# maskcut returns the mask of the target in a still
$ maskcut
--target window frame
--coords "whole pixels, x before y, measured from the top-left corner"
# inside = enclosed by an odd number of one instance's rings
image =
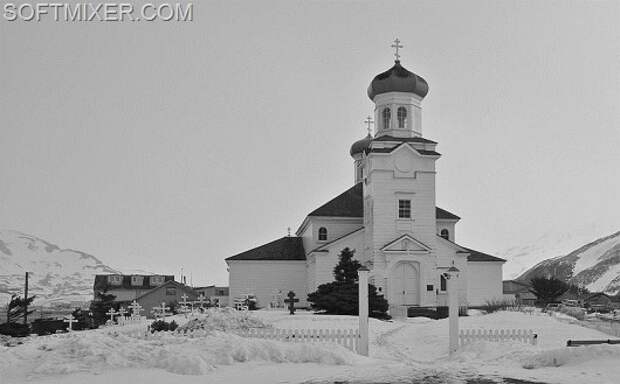
[[[381,115],[383,127],[386,130],[390,129],[391,117],[391,108],[389,107],[385,107],[382,111],[382,117]]]
[[[406,125],[407,121],[408,113],[407,108],[403,106],[401,106],[397,108],[397,114],[398,128],[405,129],[407,124]]]
[[[323,226],[318,229],[318,241],[327,241],[328,237],[328,232],[327,228]]]
[[[410,199],[404,199],[400,198],[398,199],[397,210],[398,210],[397,214],[397,218],[403,220],[408,220],[412,218],[412,200]],[[405,204],[403,205],[408,205],[407,207],[401,206],[401,203]],[[408,214],[407,216],[402,215],[405,213],[409,213]]]
[[[441,237],[447,240],[450,240],[450,231],[446,228],[442,228],[440,232],[440,237]],[[445,237],[444,235],[445,232]]]

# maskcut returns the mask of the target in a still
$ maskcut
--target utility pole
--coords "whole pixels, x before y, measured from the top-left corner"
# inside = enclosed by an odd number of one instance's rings
[[[25,284],[24,303],[24,325],[27,325],[28,305],[28,282],[29,272],[25,272]]]

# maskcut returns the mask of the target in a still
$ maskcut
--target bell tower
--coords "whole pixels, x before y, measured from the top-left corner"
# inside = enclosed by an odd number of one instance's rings
[[[388,136],[402,138],[422,136],[421,105],[422,100],[427,94],[429,89],[428,84],[423,78],[405,69],[401,64],[399,50],[402,46],[399,39],[395,39],[393,46],[395,50],[395,65],[387,71],[376,76],[371,83],[367,92],[369,97],[375,105],[374,113],[375,117],[375,137]]]

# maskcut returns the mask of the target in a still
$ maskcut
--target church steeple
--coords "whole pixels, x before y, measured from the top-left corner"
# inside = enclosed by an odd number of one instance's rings
[[[409,137],[422,136],[421,117],[421,102],[429,90],[428,83],[421,77],[405,69],[400,62],[399,48],[403,48],[399,39],[395,39],[392,46],[395,50],[395,63],[393,67],[375,77],[368,88],[368,96],[375,104],[375,136],[387,135],[397,137]]]

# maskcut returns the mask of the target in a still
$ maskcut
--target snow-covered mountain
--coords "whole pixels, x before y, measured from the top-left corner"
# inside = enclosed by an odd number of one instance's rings
[[[57,246],[34,236],[11,230],[0,230],[0,297],[14,292],[22,295],[24,283],[24,275],[26,271],[30,272],[29,287],[29,295],[38,295],[39,302],[62,301],[86,301],[92,299],[92,288],[95,274],[118,273],[118,271],[104,264],[94,256],[82,252],[69,249],[61,249]]]
[[[527,280],[536,276],[553,276],[576,285],[584,286],[592,292],[605,292],[611,294],[616,294],[620,292],[620,231],[588,243],[564,255],[560,255],[540,262],[523,273],[518,279]]]

